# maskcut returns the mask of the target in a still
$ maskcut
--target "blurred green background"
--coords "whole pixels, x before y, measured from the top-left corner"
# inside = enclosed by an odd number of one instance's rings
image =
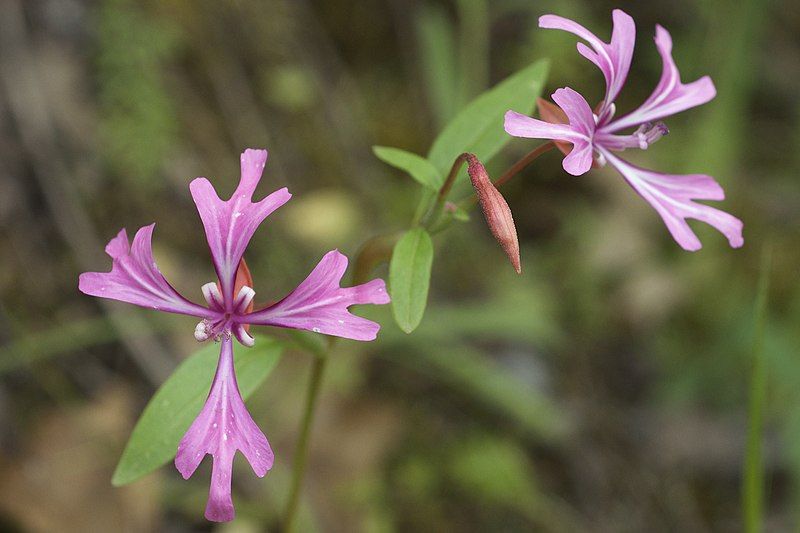
[[[155,389],[180,360],[196,350],[192,321],[86,297],[76,291],[78,273],[110,268],[102,246],[118,231],[156,222],[155,256],[170,282],[195,301],[214,273],[187,183],[197,175],[209,176],[223,195],[233,191],[238,177],[238,154],[248,146],[271,150],[261,194],[286,185],[296,196],[258,231],[246,256],[261,300],[279,298],[303,279],[323,253],[337,247],[352,257],[366,237],[407,227],[418,193],[415,183],[374,158],[369,147],[381,143],[424,154],[441,126],[473,96],[538,58],[552,59],[545,95],[567,84],[595,101],[602,97],[602,76],[576,52],[574,36],[536,28],[537,16],[550,12],[574,18],[605,39],[611,34],[611,8],[625,8],[637,21],[638,39],[632,71],[617,108],[625,112],[647,97],[660,76],[660,61],[651,39],[656,22],[670,29],[684,81],[711,74],[719,92],[714,102],[667,120],[672,134],[631,160],[662,171],[712,173],[728,193],[721,207],[745,220],[745,247],[733,251],[713,228],[693,224],[705,246],[699,253],[682,252],[653,211],[609,168],[574,179],[551,152],[504,188],[520,233],[524,274],[516,276],[479,216],[437,237],[429,308],[419,330],[402,334],[386,308],[369,311],[384,326],[376,343],[339,342],[322,395],[302,510],[302,531],[736,531],[741,528],[740,493],[759,257],[765,241],[775,243],[766,334],[767,395],[765,416],[766,524],[768,531],[796,530],[800,521],[800,186],[800,9],[794,0],[640,2],[496,0],[282,0],[266,1],[2,0],[0,15],[0,531],[258,531],[274,528],[287,492],[310,360],[306,354],[289,353],[248,405],[276,451],[276,466],[262,481],[239,459],[234,479],[235,523],[215,527],[201,518],[210,475],[206,464],[187,482],[170,465],[132,485],[114,490],[108,482],[134,422]],[[497,174],[534,145],[515,139],[488,167]]]

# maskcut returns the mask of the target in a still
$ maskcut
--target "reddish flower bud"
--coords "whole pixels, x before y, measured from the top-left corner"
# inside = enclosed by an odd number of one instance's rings
[[[467,153],[468,172],[473,186],[477,194],[481,208],[490,230],[504,250],[516,272],[521,274],[521,268],[518,238],[511,211],[507,203],[501,194],[494,186],[485,168],[475,155]]]

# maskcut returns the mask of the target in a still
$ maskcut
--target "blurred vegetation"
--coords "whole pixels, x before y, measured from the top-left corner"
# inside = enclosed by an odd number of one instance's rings
[[[102,245],[119,230],[156,222],[155,255],[168,280],[193,300],[214,274],[187,185],[197,175],[209,176],[223,195],[234,189],[240,153],[246,146],[270,149],[262,193],[287,185],[296,196],[257,232],[247,257],[261,301],[282,297],[332,247],[353,256],[365,238],[404,227],[413,214],[417,185],[372,156],[372,144],[424,153],[441,126],[479,92],[539,58],[552,60],[546,94],[568,84],[594,101],[602,97],[602,77],[576,52],[574,36],[537,29],[536,17],[549,11],[574,18],[603,37],[610,35],[610,9],[620,6],[634,16],[639,31],[633,67],[619,104],[622,112],[647,98],[661,71],[651,37],[656,22],[669,28],[684,81],[710,73],[719,91],[713,102],[669,119],[670,135],[631,159],[651,168],[712,173],[727,191],[724,208],[745,220],[745,247],[733,251],[713,229],[695,225],[705,248],[694,254],[679,250],[653,211],[610,169],[576,179],[563,173],[558,156],[549,153],[504,189],[520,233],[524,274],[516,277],[479,217],[437,236],[428,310],[418,331],[405,336],[385,308],[368,311],[385,326],[375,344],[341,343],[334,354],[316,425],[302,519],[302,531],[731,531],[741,527],[740,493],[761,247],[771,238],[774,248],[764,340],[765,530],[786,532],[800,525],[800,186],[800,97],[800,11],[791,0],[762,0],[659,3],[562,0],[280,0],[258,1],[4,0],[0,7],[0,384],[0,529],[14,531],[102,531],[117,523],[132,531],[215,529],[201,518],[209,474],[206,463],[189,482],[167,467],[124,489],[110,488],[111,475],[137,415],[168,372],[197,348],[188,318],[161,316],[84,297],[75,289],[80,271],[108,269]],[[248,404],[276,450],[276,467],[261,481],[242,464],[233,484],[238,520],[220,531],[256,531],[274,527],[286,494],[309,360],[290,352]],[[515,140],[488,165],[496,175],[531,148],[530,141]]]

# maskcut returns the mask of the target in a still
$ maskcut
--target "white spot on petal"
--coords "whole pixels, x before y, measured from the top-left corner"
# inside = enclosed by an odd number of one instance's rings
[[[312,328],[312,330],[314,333],[320,333],[320,328],[316,327]]]

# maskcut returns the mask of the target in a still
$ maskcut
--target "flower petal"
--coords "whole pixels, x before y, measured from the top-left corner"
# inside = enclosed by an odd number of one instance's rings
[[[239,322],[254,325],[265,325],[308,330],[315,332],[357,340],[367,341],[375,339],[380,328],[379,324],[352,314],[347,310],[349,306],[357,304],[388,304],[390,300],[383,280],[376,279],[364,284],[352,287],[341,288],[339,284],[348,264],[347,257],[335,250],[327,253],[304,281],[286,297],[277,303],[266,308],[239,317]]]
[[[663,63],[662,75],[658,84],[648,99],[637,109],[629,114],[610,123],[602,128],[606,132],[610,133],[660,119],[708,102],[716,96],[716,89],[710,77],[706,76],[688,84],[683,84],[680,79],[680,74],[672,56],[672,40],[668,31],[658,24],[656,30],[655,42]]]
[[[202,220],[215,267],[220,283],[227,310],[231,310],[236,273],[243,254],[250,240],[261,222],[275,210],[290,199],[291,195],[286,188],[274,192],[259,202],[252,203],[252,196],[261,176],[267,157],[267,150],[247,149],[241,156],[241,177],[239,185],[230,199],[226,201],[221,200],[210,182],[204,178],[197,178],[190,183],[190,190]]]
[[[158,310],[206,318],[213,317],[216,313],[205,307],[192,303],[179,294],[166,280],[156,266],[152,252],[152,235],[155,223],[138,229],[131,246],[124,228],[106,246],[105,251],[113,260],[111,272],[92,272],[82,273],[79,278],[79,290],[88,295],[112,299]]]
[[[703,246],[686,221],[687,217],[708,223],[727,237],[731,247],[737,248],[743,245],[742,222],[734,216],[712,207],[695,202],[694,200],[724,200],[724,192],[717,182],[710,176],[701,174],[679,175],[662,174],[635,166],[617,157],[607,149],[598,149],[605,157],[623,176],[630,185],[659,213],[673,237],[681,247],[692,252],[698,250]]]
[[[596,127],[595,118],[591,108],[586,100],[576,91],[568,87],[556,89],[552,96],[553,101],[563,110],[567,117],[570,125],[573,130],[589,138],[593,135]]]
[[[504,129],[508,134],[518,137],[544,139],[563,140],[572,142],[580,137],[568,124],[555,124],[536,119],[513,111],[507,111],[505,115]]]
[[[563,159],[562,166],[566,172],[574,176],[578,176],[582,175],[592,168],[593,160],[593,149],[592,144],[583,141],[573,143],[573,148],[569,154]]]
[[[606,94],[599,115],[602,120],[610,109],[611,105],[618,95],[624,84],[629,70],[635,43],[635,24],[632,18],[622,10],[616,9],[612,12],[613,26],[611,42],[605,43],[583,26],[569,19],[554,15],[545,15],[539,18],[539,26],[543,28],[563,30],[574,34],[588,42],[592,49],[580,42],[577,46],[579,53],[596,65],[602,72],[606,82]]]
[[[212,475],[205,517],[213,521],[231,521],[234,517],[234,509],[231,496],[231,478],[233,459],[237,450],[241,451],[257,476],[263,477],[273,464],[274,456],[266,437],[253,420],[245,406],[238,388],[234,370],[232,340],[229,335],[223,335],[219,363],[208,397],[203,408],[180,442],[174,463],[177,469],[185,479],[191,477],[207,453],[213,456]]]
[[[565,141],[573,144],[573,148],[564,159],[563,164],[565,171],[576,176],[584,174],[591,168],[593,159],[592,139],[595,131],[595,119],[590,106],[582,96],[569,87],[556,90],[552,97],[568,120],[570,124],[551,123],[531,118],[509,110],[505,116],[505,129],[508,134],[522,137],[552,139],[558,141]],[[544,112],[551,116],[555,113],[548,109]]]

